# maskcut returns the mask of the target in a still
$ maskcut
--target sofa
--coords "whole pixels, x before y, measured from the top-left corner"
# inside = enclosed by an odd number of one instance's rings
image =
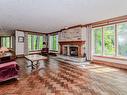
[[[8,62],[1,64],[0,65],[0,82],[1,82],[14,78],[18,78],[19,76],[19,67],[17,63],[15,62],[17,61],[10,61],[12,62]]]
[[[2,51],[2,50],[6,50],[4,49],[1,49],[0,64],[0,82],[8,80],[14,78],[18,78],[19,74],[19,67],[15,60],[15,52],[11,49],[6,49],[7,50],[6,51]]]

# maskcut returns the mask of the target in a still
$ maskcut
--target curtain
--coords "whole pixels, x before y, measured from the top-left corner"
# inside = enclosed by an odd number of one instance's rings
[[[90,25],[91,26],[87,26],[86,29],[86,50],[85,51],[87,56],[87,60],[91,60],[92,58],[92,26]]]

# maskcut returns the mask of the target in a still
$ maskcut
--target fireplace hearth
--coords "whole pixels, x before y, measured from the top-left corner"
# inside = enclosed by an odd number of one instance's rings
[[[73,62],[82,63],[86,61],[86,57],[84,56],[85,52],[85,47],[84,49],[85,45],[85,41],[63,41],[65,42],[61,41],[63,42],[59,42],[60,46],[60,53],[61,54],[57,55],[58,59],[67,60],[70,62]]]

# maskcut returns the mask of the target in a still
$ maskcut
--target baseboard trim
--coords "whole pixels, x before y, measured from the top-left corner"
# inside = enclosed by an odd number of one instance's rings
[[[100,64],[109,66],[121,69],[126,69],[127,71],[127,64],[123,64],[112,62],[103,61],[97,60],[92,60],[91,63]]]
[[[26,56],[23,54],[19,54],[21,55],[16,55],[16,58],[22,58]]]

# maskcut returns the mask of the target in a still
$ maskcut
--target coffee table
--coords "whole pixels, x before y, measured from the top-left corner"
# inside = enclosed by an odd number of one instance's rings
[[[47,60],[47,57],[41,55],[35,54],[31,55],[29,55],[25,56],[26,59],[31,62],[31,65],[29,65],[33,68],[31,69],[34,69],[34,66],[40,63],[39,62],[41,59],[42,61]],[[36,62],[36,64],[33,63]],[[28,65],[27,67],[29,67]]]

